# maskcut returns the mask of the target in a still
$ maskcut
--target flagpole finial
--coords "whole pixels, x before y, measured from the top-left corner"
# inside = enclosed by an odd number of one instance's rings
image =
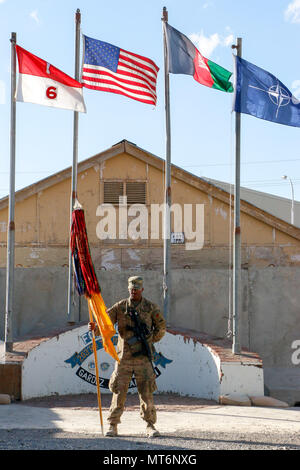
[[[237,54],[240,58],[241,57],[242,47],[242,38],[237,38],[237,44],[234,44],[230,47],[233,49],[237,49]]]
[[[168,12],[166,7],[163,7],[163,15],[162,20],[166,22],[168,22]]]
[[[16,43],[16,32],[12,32],[11,35],[10,42],[11,42],[14,43],[12,42]]]
[[[77,8],[75,16],[75,21],[76,23],[80,23],[81,21],[81,15],[80,10],[81,9]]]

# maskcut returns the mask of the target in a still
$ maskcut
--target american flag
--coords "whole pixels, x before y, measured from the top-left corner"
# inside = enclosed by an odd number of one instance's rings
[[[151,59],[126,51],[108,43],[85,36],[83,36],[84,40],[84,52],[81,83],[82,81],[83,86],[92,89],[121,94],[133,99],[146,103],[156,105],[157,98],[156,91],[156,86],[157,76],[159,69]]]

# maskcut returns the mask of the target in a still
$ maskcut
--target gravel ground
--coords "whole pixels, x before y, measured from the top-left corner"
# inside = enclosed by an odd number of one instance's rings
[[[219,433],[198,431],[188,432],[184,431],[149,439],[142,436],[131,436],[128,429],[128,434],[115,438],[104,437],[100,434],[94,434],[72,433],[59,430],[2,430],[0,434],[0,451],[7,450],[55,450],[74,451],[78,450],[99,451],[100,464],[103,457],[111,453],[102,454],[106,451],[127,451],[135,452],[142,451],[146,455],[147,451],[155,455],[168,452],[175,452],[184,455],[185,451],[191,453],[206,450],[300,450],[300,435],[291,434],[246,433]],[[32,406],[52,408],[67,407],[74,409],[98,409],[97,394],[85,394],[83,395],[55,396],[39,398],[18,402],[20,406]],[[210,407],[219,406],[216,402],[190,397],[182,397],[175,394],[156,394],[155,399],[157,411],[173,411],[178,410],[178,417],[180,421],[180,412],[201,407]],[[125,410],[139,410],[139,402],[137,394],[128,394]],[[111,394],[101,394],[102,410],[109,409]]]
[[[184,454],[184,451],[215,450],[300,450],[300,438],[293,435],[283,435],[277,434],[272,436],[264,434],[232,434],[218,433],[218,435],[211,433],[196,432],[190,433],[185,432],[175,435],[164,435],[158,438],[151,439],[140,437],[123,436],[115,438],[106,438],[95,434],[69,433],[52,430],[14,430],[1,432],[0,443],[0,450],[96,450],[100,451],[107,450],[122,450],[131,451],[140,450],[147,451],[156,450],[158,454],[161,451],[179,451]]]

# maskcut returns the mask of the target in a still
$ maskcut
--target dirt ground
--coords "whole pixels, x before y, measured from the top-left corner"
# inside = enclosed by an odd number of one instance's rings
[[[51,408],[61,408],[83,409],[87,408],[92,409],[98,409],[97,393],[90,393],[88,394],[64,395],[65,396],[54,395],[46,397],[35,398],[18,402],[24,405]],[[163,411],[186,410],[197,409],[209,406],[220,406],[217,402],[198,398],[181,396],[177,394],[167,393],[165,394],[154,394],[154,399],[157,411]],[[124,410],[139,410],[139,399],[137,394],[128,393]],[[103,410],[108,409],[111,401],[111,393],[101,393],[101,406]]]

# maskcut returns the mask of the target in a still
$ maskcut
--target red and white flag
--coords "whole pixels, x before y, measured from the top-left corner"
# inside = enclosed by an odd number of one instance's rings
[[[63,72],[36,56],[30,53],[16,44],[16,49],[19,67],[19,73],[18,84],[16,94],[16,101],[28,102],[53,107],[61,108],[81,112],[86,112],[86,109],[83,96],[83,85]]]

